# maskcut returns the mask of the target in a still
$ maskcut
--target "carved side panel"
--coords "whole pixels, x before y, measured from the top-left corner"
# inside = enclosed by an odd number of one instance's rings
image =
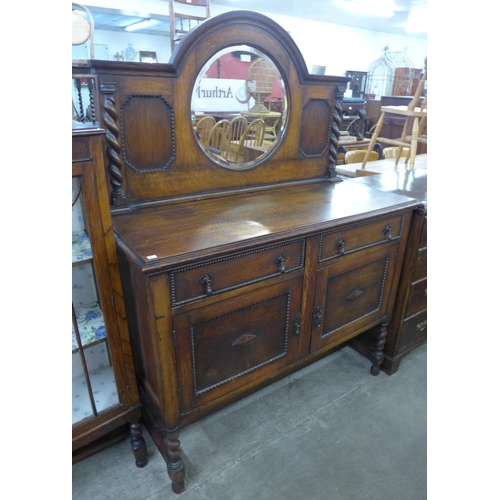
[[[327,100],[321,99],[310,99],[304,107],[302,113],[302,119],[300,133],[300,150],[305,157],[321,157],[329,147],[329,134],[331,127],[332,115],[332,109],[331,105]]]
[[[148,95],[133,95],[126,100],[121,108],[120,119],[122,146],[122,152],[125,165],[136,172],[142,173],[165,171],[175,158],[174,119],[173,108],[164,97]]]

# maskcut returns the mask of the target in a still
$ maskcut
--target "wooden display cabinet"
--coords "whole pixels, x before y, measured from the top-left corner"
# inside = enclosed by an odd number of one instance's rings
[[[73,220],[72,229],[72,288],[73,324],[72,369],[73,463],[123,437],[123,427],[129,426],[137,467],[143,467],[147,462],[147,451],[140,424],[141,413],[127,326],[123,296],[111,223],[111,216],[107,193],[104,165],[103,140],[104,130],[84,124],[76,123],[73,128],[72,141]]]
[[[165,460],[174,492],[182,492],[185,472],[179,437],[181,428],[321,358],[372,327],[377,329],[376,343],[370,355],[372,375],[379,374],[388,326],[390,322],[412,215],[420,203],[412,198],[342,181],[336,173],[343,96],[348,78],[309,74],[304,59],[288,33],[272,20],[255,12],[235,11],[210,18],[181,40],[168,64],[121,63],[110,61],[92,61],[92,69],[98,81],[100,112],[106,117],[109,190],[115,235],[145,422],[152,437]],[[199,142],[193,126],[198,97],[193,91],[212,61],[233,48],[239,53],[243,50],[270,59],[278,71],[286,92],[281,120],[283,124],[270,148],[250,161],[236,164]]]

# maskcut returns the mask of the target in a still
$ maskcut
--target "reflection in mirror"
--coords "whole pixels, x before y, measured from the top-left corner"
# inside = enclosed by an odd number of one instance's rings
[[[248,169],[272,152],[279,141],[286,122],[287,102],[283,79],[277,67],[271,59],[253,47],[243,45],[226,48],[214,55],[205,65],[198,76],[193,90],[191,104],[192,120],[196,137],[206,154],[220,165],[233,169]]]

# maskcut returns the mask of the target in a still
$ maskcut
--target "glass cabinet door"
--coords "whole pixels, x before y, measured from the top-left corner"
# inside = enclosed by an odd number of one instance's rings
[[[83,177],[77,176],[72,179],[73,194],[72,199],[72,362],[72,424],[77,423],[89,417],[93,417],[119,403],[114,371],[111,360],[106,327],[95,277],[95,263],[92,242],[89,237],[88,225],[83,190]]]

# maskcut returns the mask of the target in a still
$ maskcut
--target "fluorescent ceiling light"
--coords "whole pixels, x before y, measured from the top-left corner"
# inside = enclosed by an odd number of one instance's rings
[[[420,5],[413,8],[409,14],[406,26],[406,31],[409,33],[421,33],[427,31],[427,5]]]
[[[130,25],[126,27],[125,26],[125,31],[129,31],[128,32],[146,28],[156,23],[156,20],[148,19],[146,19]]]
[[[360,14],[364,14],[369,16],[388,17],[392,17],[395,13],[391,9],[394,5],[393,0],[384,1],[382,0],[344,0],[338,3],[339,5],[346,9]]]

